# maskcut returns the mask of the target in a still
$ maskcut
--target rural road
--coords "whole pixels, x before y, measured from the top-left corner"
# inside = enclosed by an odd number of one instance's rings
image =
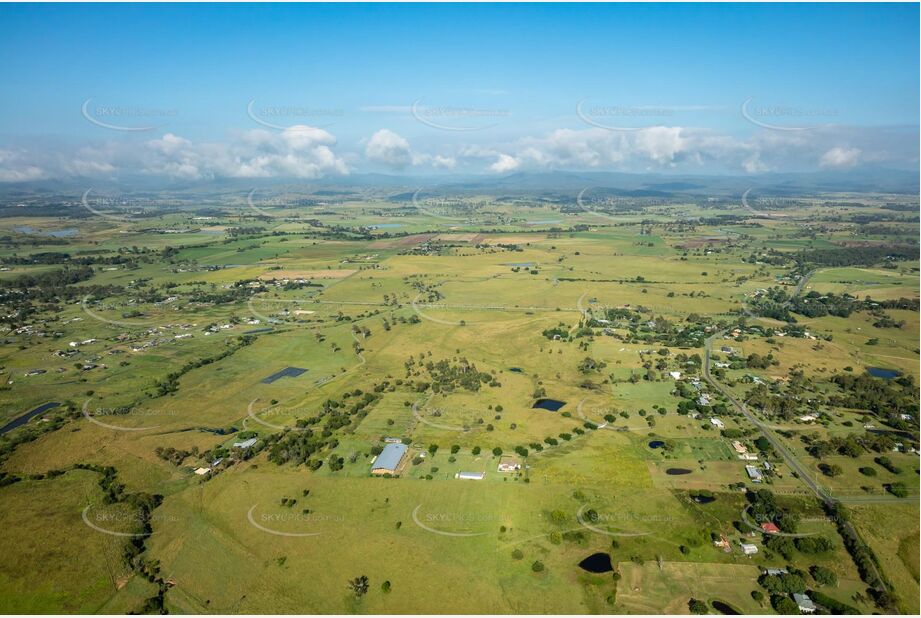
[[[724,396],[771,444],[784,461],[819,499],[826,505],[831,506],[842,503],[867,504],[875,503],[916,502],[918,497],[900,498],[893,496],[857,496],[838,498],[831,494],[811,476],[810,472],[782,442],[767,425],[760,420],[722,384],[711,375],[711,363],[712,341],[725,335],[726,329],[713,335],[706,340],[703,376],[710,385]],[[794,290],[792,299],[801,293],[809,279],[817,270],[812,270],[805,274],[800,280]],[[865,547],[869,547],[851,523],[847,520],[844,525]],[[870,565],[878,581],[885,582],[875,564],[871,560]]]

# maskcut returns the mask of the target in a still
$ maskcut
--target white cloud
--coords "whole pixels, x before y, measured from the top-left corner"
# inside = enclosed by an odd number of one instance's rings
[[[47,176],[46,171],[41,167],[30,162],[23,156],[25,153],[9,150],[0,150],[0,182],[19,182],[42,179]]]
[[[413,155],[408,141],[398,134],[388,129],[379,129],[368,141],[365,148],[365,155],[370,161],[396,169],[403,169],[413,163]]]
[[[456,158],[448,156],[435,155],[431,160],[433,166],[439,169],[446,169],[444,170],[454,169],[457,163]]]
[[[504,173],[512,171],[516,169],[520,166],[519,160],[507,154],[500,154],[497,161],[490,166],[491,171],[499,173]]]
[[[860,156],[860,150],[856,148],[834,147],[823,154],[820,160],[820,166],[824,168],[845,168],[852,167],[858,163]]]
[[[285,177],[314,179],[329,175],[345,175],[349,170],[343,159],[337,156],[332,149],[336,142],[335,137],[322,129],[297,124],[280,132],[257,129],[244,132],[227,142],[217,143],[198,143],[171,133],[147,141],[139,146],[122,142],[110,142],[102,145],[82,148],[64,162],[63,167],[67,174],[81,176],[111,176],[120,171],[191,180],[217,178],[258,178]]]
[[[350,169],[385,168],[397,170],[426,167],[430,170],[505,173],[524,170],[598,170],[631,172],[665,170],[760,173],[772,171],[807,171],[819,169],[845,169],[868,164],[906,168],[918,165],[917,128],[908,127],[863,128],[840,126],[827,126],[799,132],[756,130],[743,137],[699,128],[655,126],[633,131],[613,131],[598,127],[554,129],[542,134],[508,138],[489,132],[426,143],[422,151],[414,149],[407,138],[389,129],[380,129],[350,151],[340,152],[334,135],[324,129],[299,124],[280,131],[258,129],[236,132],[222,142],[198,142],[171,132],[141,142],[121,136],[76,147],[44,140],[0,147],[0,182],[18,182],[67,177],[114,178],[128,173],[191,180],[219,178],[297,178],[312,179],[349,174]]]

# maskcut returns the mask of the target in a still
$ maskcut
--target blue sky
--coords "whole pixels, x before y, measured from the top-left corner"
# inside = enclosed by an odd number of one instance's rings
[[[115,174],[132,171],[169,176],[323,176],[366,171],[499,173],[518,170],[569,169],[750,173],[864,166],[916,168],[919,106],[918,6],[913,4],[765,5],[521,5],[209,5],[0,5],[0,79],[6,94],[0,101],[0,180]]]

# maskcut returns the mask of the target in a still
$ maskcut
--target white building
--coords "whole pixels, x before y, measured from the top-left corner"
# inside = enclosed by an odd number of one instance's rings
[[[756,483],[760,483],[762,480],[762,474],[759,468],[753,465],[746,465],[745,468],[748,475],[751,480]]]
[[[468,480],[481,480],[485,477],[485,473],[481,472],[466,472],[462,471],[455,474],[455,479]]]
[[[812,600],[807,595],[798,593],[794,593],[793,596],[794,600],[797,604],[799,609],[802,613],[807,613],[811,614],[816,611],[816,607]]]

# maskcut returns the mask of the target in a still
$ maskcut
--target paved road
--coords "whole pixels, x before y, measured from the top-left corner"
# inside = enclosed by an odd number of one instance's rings
[[[901,498],[893,496],[855,496],[838,498],[829,493],[810,473],[807,469],[774,433],[772,429],[760,420],[722,384],[713,377],[710,372],[712,344],[713,340],[722,337],[726,331],[721,331],[706,339],[703,373],[705,379],[711,386],[725,396],[732,404],[771,444],[784,461],[822,502],[831,507],[840,503],[868,504],[873,503],[917,502],[917,497]],[[802,291],[809,279],[817,270],[812,270],[805,274],[795,287],[792,297],[796,297]],[[850,522],[845,522],[844,526],[866,546],[865,542]],[[873,570],[878,581],[885,581],[874,563],[870,561],[870,566]]]
[[[744,415],[748,421],[760,431],[761,435],[765,437],[791,469],[797,473],[799,477],[823,502],[830,503],[834,502],[834,498],[813,478],[807,468],[801,464],[797,458],[790,452],[782,442],[766,424],[758,419],[747,407],[744,403],[739,400],[725,387],[712,376],[710,371],[712,342],[715,339],[724,335],[726,330],[713,335],[706,340],[705,355],[703,370],[704,377],[710,385],[728,399],[736,409]]]

